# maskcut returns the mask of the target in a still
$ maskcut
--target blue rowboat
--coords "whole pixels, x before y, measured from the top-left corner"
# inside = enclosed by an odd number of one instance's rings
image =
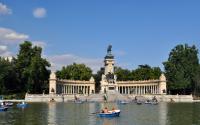
[[[118,103],[122,104],[128,104],[130,102],[126,101],[123,100]]]
[[[29,105],[28,104],[23,102],[16,105],[18,106],[16,107],[21,108],[25,108]]]
[[[120,110],[116,110],[112,111],[108,111],[107,113],[99,113],[98,116],[103,117],[109,117],[107,118],[112,117],[119,117],[120,113]]]
[[[7,111],[8,107],[2,106],[0,108],[0,112]]]

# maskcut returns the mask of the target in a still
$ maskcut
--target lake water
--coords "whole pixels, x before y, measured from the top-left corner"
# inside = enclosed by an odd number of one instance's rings
[[[67,103],[31,103],[28,108],[22,109],[15,107],[11,108],[6,112],[0,112],[0,125],[42,125],[200,125],[200,103],[159,103],[158,105],[154,105],[142,104],[144,105],[130,104],[122,105],[114,103],[85,103],[81,104]],[[101,118],[92,113],[97,112],[105,106],[109,108],[115,107],[120,109],[121,111],[120,117],[112,118]]]

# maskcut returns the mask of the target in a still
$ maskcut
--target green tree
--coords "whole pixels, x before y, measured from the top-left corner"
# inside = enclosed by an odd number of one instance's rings
[[[97,72],[97,73],[93,75],[95,80],[95,88],[96,92],[99,92],[100,90],[100,86],[101,84],[100,83],[102,75],[103,73],[104,75],[104,68],[102,68],[98,71]]]
[[[47,68],[45,68],[50,66],[49,62],[45,59],[41,58],[41,56],[42,48],[40,47],[33,47],[33,55],[34,55],[31,60],[31,63],[29,67],[29,72],[30,76],[28,80],[28,85],[27,83],[28,87],[27,88],[33,93],[42,93],[43,90],[48,90],[47,85],[48,87],[48,80],[50,72]]]
[[[61,79],[65,79],[78,80],[89,80],[91,78],[92,74],[92,70],[90,68],[83,64],[78,64],[74,63],[71,65],[69,65],[65,67],[65,66],[59,71],[56,72],[57,77]]]
[[[120,81],[124,81],[131,80],[132,79],[131,72],[127,69],[123,69],[120,67],[115,67],[115,73],[117,76],[117,80]]]
[[[200,64],[197,71],[197,74],[195,75],[194,82],[195,82],[194,89],[194,95],[200,97]]]
[[[198,75],[197,77],[199,67],[198,52],[198,51],[194,45],[193,46],[189,46],[186,44],[182,45],[178,45],[174,48],[172,49],[170,53],[167,61],[163,63],[164,65],[166,77],[168,81],[167,86],[168,90],[172,93],[170,94],[178,94],[176,93],[183,94],[189,94],[195,90],[195,86],[197,83]]]
[[[22,91],[20,92],[25,92],[29,91],[31,93],[42,93],[42,90],[45,89],[49,90],[46,88],[48,84],[47,83],[49,77],[50,71],[46,68],[50,66],[49,62],[44,59],[41,57],[42,49],[43,48],[35,46],[33,47],[31,42],[27,41],[23,42],[25,43],[20,44],[20,48],[19,53],[17,56],[17,59],[15,59],[15,66],[17,74],[17,77],[19,81],[18,84],[18,88]]]
[[[0,57],[0,70],[1,68],[0,73],[0,94],[2,94],[6,93],[6,87],[5,86],[6,82],[6,78],[9,74],[9,72],[8,72],[10,67],[9,62],[3,58]]]
[[[3,58],[0,57],[0,70],[1,68],[0,73],[0,94],[4,94],[16,92],[16,84],[15,86],[16,81],[16,77],[15,70],[13,66],[13,62],[12,60],[8,61],[10,60]]]
[[[138,65],[140,66],[136,69],[132,71],[132,76],[134,80],[146,80],[155,79],[159,79],[159,78],[161,74],[162,73],[160,68],[158,67],[153,67],[153,68],[146,64],[144,65]]]
[[[16,59],[14,60],[15,64],[16,71],[18,80],[18,84],[17,84],[19,91],[24,92],[26,92],[28,88],[26,88],[28,82],[29,76],[29,67],[31,63],[32,51],[32,46],[31,42],[25,41],[24,43],[20,44],[20,47],[19,52]]]

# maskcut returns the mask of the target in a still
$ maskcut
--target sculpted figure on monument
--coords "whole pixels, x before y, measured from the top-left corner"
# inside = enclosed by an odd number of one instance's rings
[[[112,45],[109,45],[107,49],[107,53],[111,54],[112,49],[111,51],[112,48]]]

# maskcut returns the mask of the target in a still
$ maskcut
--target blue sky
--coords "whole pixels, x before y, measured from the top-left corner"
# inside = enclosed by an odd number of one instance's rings
[[[194,0],[189,1],[179,0],[175,1],[171,0],[166,1],[156,0],[75,0],[0,0],[0,56],[15,56],[18,49],[19,43],[25,40],[30,40],[36,45],[42,46],[44,50],[43,54],[52,64],[52,69],[58,69],[64,65],[70,64],[74,61],[78,63],[84,63],[91,67],[95,73],[103,64],[103,59],[106,53],[107,45],[112,44],[117,66],[130,69],[135,69],[139,65],[144,64],[148,64],[151,66],[158,66],[163,69],[162,62],[166,61],[170,50],[178,44],[188,43],[190,45],[195,44],[199,50],[200,48],[200,1]]]

